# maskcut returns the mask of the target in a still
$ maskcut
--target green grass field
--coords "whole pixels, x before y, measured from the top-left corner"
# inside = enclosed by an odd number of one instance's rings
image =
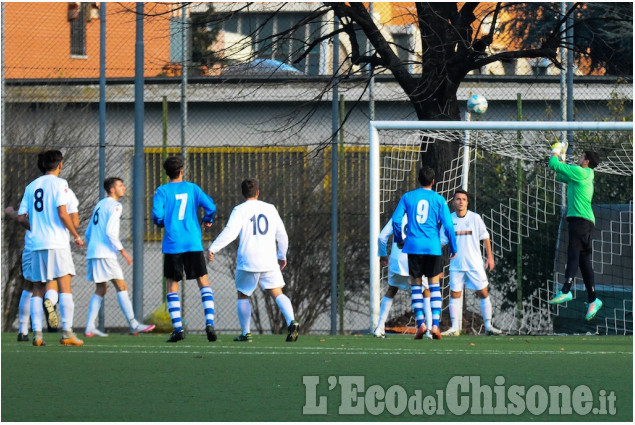
[[[176,344],[165,344],[167,335],[111,335],[107,338],[86,339],[84,347],[62,347],[58,342],[59,334],[45,334],[46,347],[34,347],[28,343],[17,343],[13,334],[2,334],[2,421],[434,421],[633,421],[633,337],[566,336],[530,337],[526,336],[502,337],[464,336],[436,341],[413,341],[412,336],[390,335],[384,341],[368,336],[301,336],[296,343],[286,343],[283,336],[255,335],[253,343],[232,343],[232,335],[221,334],[217,343],[208,343],[204,335],[189,334],[186,340]],[[545,404],[550,386],[565,386],[571,390],[573,407],[571,415],[565,410],[559,414],[559,403]],[[486,410],[490,399],[496,409],[493,413]]]

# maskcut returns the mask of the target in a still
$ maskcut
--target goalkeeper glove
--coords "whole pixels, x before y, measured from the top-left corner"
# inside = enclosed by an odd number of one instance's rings
[[[566,159],[566,152],[568,147],[568,143],[566,141],[564,142],[557,142],[551,145],[552,154],[554,154],[558,156],[561,161],[565,161]]]

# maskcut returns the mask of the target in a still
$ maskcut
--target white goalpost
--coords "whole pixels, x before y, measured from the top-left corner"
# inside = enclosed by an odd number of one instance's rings
[[[632,177],[633,173],[632,122],[537,122],[477,121],[371,121],[369,135],[369,256],[370,276],[369,289],[370,331],[375,328],[378,320],[382,286],[382,272],[377,254],[379,230],[390,217],[395,206],[402,194],[418,187],[415,177],[427,149],[435,143],[453,143],[453,151],[458,153],[447,169],[437,169],[437,184],[435,190],[449,200],[458,187],[470,191],[470,209],[482,215],[488,229],[495,255],[501,262],[499,274],[511,274],[497,279],[501,282],[497,286],[499,326],[512,333],[554,332],[553,315],[568,316],[558,308],[549,307],[546,303],[565,271],[560,253],[566,246],[551,254],[552,265],[543,260],[538,266],[531,258],[519,257],[531,273],[513,271],[511,254],[527,243],[540,252],[552,250],[566,234],[557,227],[561,220],[562,186],[547,167],[551,144],[564,138],[570,139],[570,149],[575,157],[585,150],[597,150],[603,161],[595,170],[597,180],[599,175],[630,189],[628,199],[618,198],[606,211],[621,211],[617,214],[597,213],[608,218],[607,224],[596,224],[596,229],[601,232],[598,254],[594,253],[594,268],[621,273],[616,280],[612,275],[600,280],[600,286],[615,297],[613,310],[608,308],[597,329],[617,329],[632,333],[632,318],[629,325],[627,315],[632,314],[632,300],[629,305],[627,299],[632,299],[632,240],[624,235],[632,230]],[[611,260],[617,250],[630,253],[631,264],[612,267],[596,267]],[[516,273],[519,281],[527,280],[526,294],[513,288]],[[549,278],[542,282],[533,274],[539,266]],[[514,182],[514,173],[519,173],[518,181]],[[470,167],[478,171],[472,175]],[[603,200],[601,205],[613,203]]]

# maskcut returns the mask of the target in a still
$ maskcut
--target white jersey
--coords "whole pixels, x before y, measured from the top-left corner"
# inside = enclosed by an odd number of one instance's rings
[[[456,212],[451,215],[456,234],[458,251],[456,257],[450,261],[450,271],[470,271],[484,269],[484,263],[482,255],[480,240],[490,239],[489,234],[483,221],[480,215],[468,210],[464,217],[457,217]]]
[[[409,276],[408,258],[407,254],[402,253],[402,250],[398,247],[393,238],[393,240],[389,262],[389,271],[402,276]],[[393,224],[391,218],[380,233],[378,240],[378,256],[387,256],[387,242],[389,238],[393,233]],[[405,238],[405,230],[407,223],[407,217],[405,214],[402,223],[402,237]]]
[[[31,249],[35,251],[39,250],[64,248],[69,246],[69,240],[67,230],[59,216],[58,207],[69,204],[69,190],[67,182],[63,179],[50,174],[39,177],[27,186],[19,208],[18,215],[28,214],[32,238]]]
[[[120,219],[122,212],[122,204],[110,197],[106,197],[98,202],[94,208],[85,233],[87,248],[86,259],[103,258],[112,258],[116,259],[119,251],[124,248],[119,238],[120,228]]]
[[[237,257],[237,270],[242,270],[250,272],[264,272],[279,269],[278,260],[285,260],[288,246],[288,237],[283,223],[274,205],[258,200],[248,200],[233,209],[226,226],[209,248],[210,252],[216,253],[240,236],[240,242]]]

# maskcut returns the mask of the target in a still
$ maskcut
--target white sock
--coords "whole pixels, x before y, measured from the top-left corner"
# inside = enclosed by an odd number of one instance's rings
[[[430,297],[425,297],[424,295],[423,300],[423,306],[425,318],[426,327],[431,330],[433,321],[432,320],[432,313],[431,306]]]
[[[74,310],[74,304],[73,297],[71,293],[61,293],[59,296],[60,309],[62,320],[62,331],[72,331]]]
[[[45,292],[44,299],[49,299],[53,305],[54,306],[58,303],[59,299],[58,291],[51,289],[50,289]]]
[[[480,298],[480,301],[481,311],[484,322],[485,329],[488,330],[491,328],[492,311],[492,307],[491,302],[489,296],[481,300]]]
[[[43,299],[40,297],[32,296],[30,302],[30,309],[32,325],[32,330],[35,332],[42,332],[42,326],[44,317],[43,308]]]
[[[103,297],[97,294],[93,294],[90,300],[87,318],[86,327],[86,332],[89,332],[95,329],[95,321],[97,317],[103,301]]]
[[[237,312],[239,320],[243,335],[249,333],[250,333],[251,304],[249,299],[237,299]]]
[[[386,296],[384,296],[381,301],[379,318],[377,327],[380,329],[384,329],[388,314],[390,310],[393,303],[393,299]]]
[[[24,335],[28,335],[29,330],[28,329],[30,314],[30,301],[33,293],[23,289],[19,303],[19,332]]]
[[[128,291],[124,289],[124,291],[117,292],[117,297],[120,308],[125,317],[129,323],[130,329],[136,328],[139,324],[137,320],[135,319],[132,304],[129,298]]]
[[[463,300],[462,296],[458,298],[451,297],[449,301],[449,307],[448,307],[451,319],[451,328],[455,329],[460,331],[462,327],[462,316]]]
[[[290,300],[285,294],[281,294],[276,297],[275,301],[282,313],[285,318],[288,327],[293,319],[294,321],[294,314],[292,305]]]

